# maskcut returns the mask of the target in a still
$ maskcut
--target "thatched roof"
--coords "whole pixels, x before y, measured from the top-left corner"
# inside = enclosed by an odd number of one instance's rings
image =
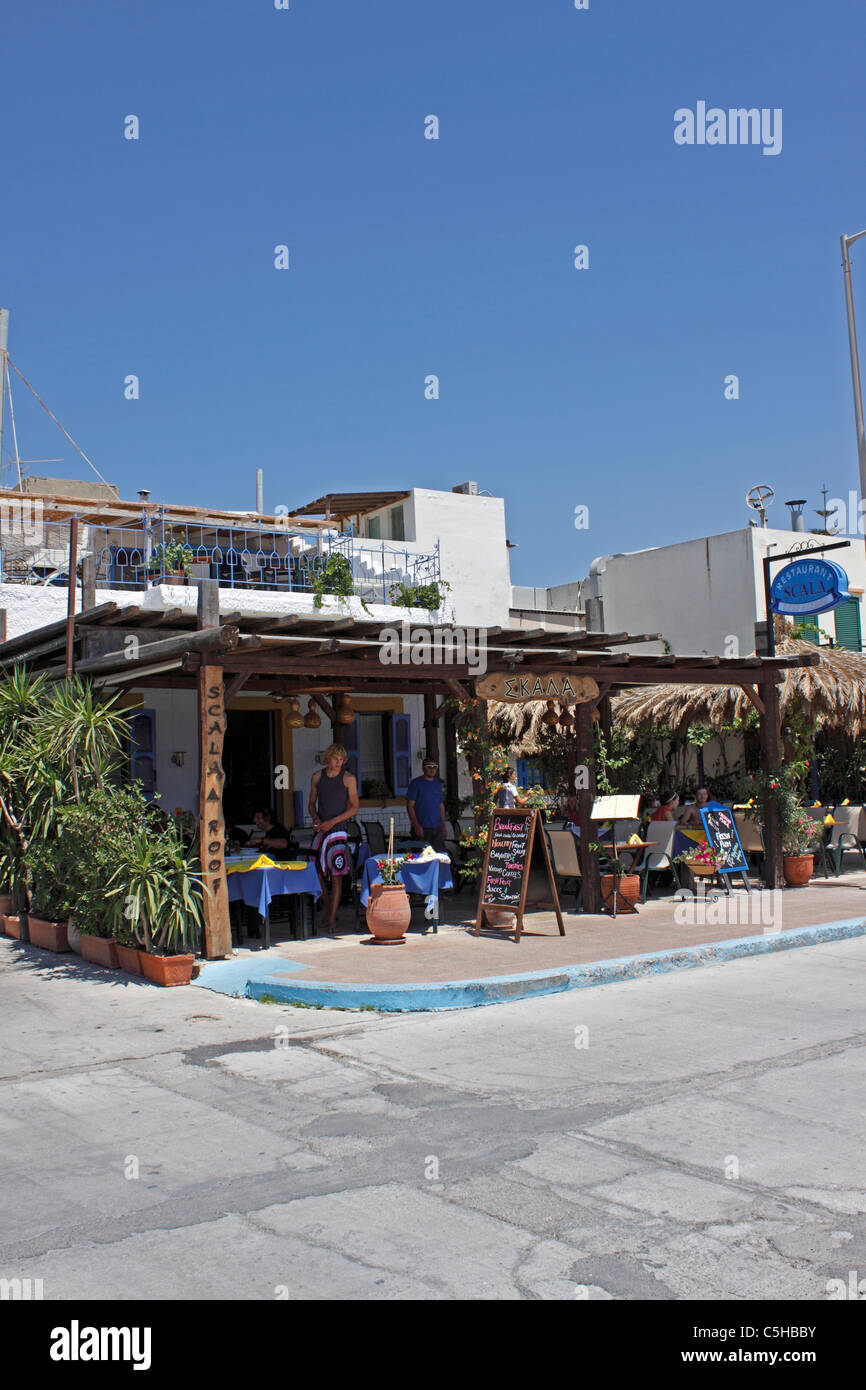
[[[782,718],[794,703],[818,726],[841,728],[855,736],[866,728],[866,656],[843,649],[822,647],[792,638],[783,638],[778,644],[778,654],[818,652],[819,660],[817,666],[786,669],[779,689]],[[694,723],[703,723],[719,728],[747,715],[752,706],[741,686],[667,684],[627,689],[611,700],[614,722],[634,729],[650,721],[662,722],[679,732]]]
[[[785,670],[779,692],[782,717],[796,699],[801,710],[819,726],[842,728],[855,736],[866,729],[866,656],[843,649],[817,648],[813,644],[785,636],[777,642],[777,654],[818,653],[818,665]],[[611,699],[613,723],[633,729],[651,721],[664,723],[678,732],[697,722],[719,728],[747,715],[753,707],[741,686],[667,684],[628,688]],[[543,700],[518,704],[494,702],[488,706],[489,722],[508,737],[517,755],[531,757],[539,752],[544,742],[545,727],[541,720],[548,707]]]

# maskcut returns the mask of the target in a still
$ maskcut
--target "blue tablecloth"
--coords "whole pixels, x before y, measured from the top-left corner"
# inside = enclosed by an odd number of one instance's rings
[[[321,897],[321,888],[314,861],[310,861],[303,869],[295,870],[275,867],[227,873],[228,901],[241,901],[256,909],[263,919],[268,913],[270,903],[273,897],[282,894],[310,893],[316,898]]]
[[[453,886],[449,863],[435,859],[422,863],[415,861],[406,862],[400,870],[400,877],[408,892],[422,894],[427,898],[438,899],[440,892]],[[376,859],[370,857],[364,865],[361,898],[362,905],[366,907],[369,899],[369,890],[372,885],[381,882],[382,878]]]

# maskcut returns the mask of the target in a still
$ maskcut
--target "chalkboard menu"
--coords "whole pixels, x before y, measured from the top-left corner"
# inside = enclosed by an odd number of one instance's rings
[[[701,817],[710,847],[716,853],[719,873],[731,873],[748,872],[748,862],[744,854],[731,810],[723,806],[712,806],[701,809]]]
[[[500,810],[491,815],[482,897],[486,904],[517,908],[520,903],[533,818],[525,813]]]
[[[555,882],[537,810],[517,809],[496,809],[491,816],[488,829],[487,845],[481,879],[478,912],[476,922],[476,936],[480,933],[485,908],[512,910],[515,914],[517,940],[521,937],[523,916],[534,844],[542,852],[549,883],[552,905],[556,913],[561,936],[564,931]]]

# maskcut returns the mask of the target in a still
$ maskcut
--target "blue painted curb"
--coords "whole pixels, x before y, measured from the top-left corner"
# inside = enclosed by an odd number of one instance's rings
[[[866,918],[855,918],[788,931],[728,940],[634,956],[520,974],[453,981],[400,985],[346,984],[288,979],[285,970],[311,968],[298,962],[265,960],[220,962],[209,965],[193,983],[223,993],[254,999],[266,997],[284,1003],[339,1009],[369,1009],[383,1012],[436,1011],[482,1006],[648,977],[753,956],[758,956],[866,935]]]

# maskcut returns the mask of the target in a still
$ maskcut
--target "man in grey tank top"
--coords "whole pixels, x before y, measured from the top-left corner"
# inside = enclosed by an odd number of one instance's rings
[[[351,872],[351,854],[346,831],[346,823],[355,817],[359,805],[356,778],[344,769],[348,754],[340,744],[333,744],[321,756],[326,766],[312,776],[309,804],[309,811],[317,832],[312,846],[316,851],[318,872],[326,907],[326,929],[329,935],[334,935],[344,875]]]

